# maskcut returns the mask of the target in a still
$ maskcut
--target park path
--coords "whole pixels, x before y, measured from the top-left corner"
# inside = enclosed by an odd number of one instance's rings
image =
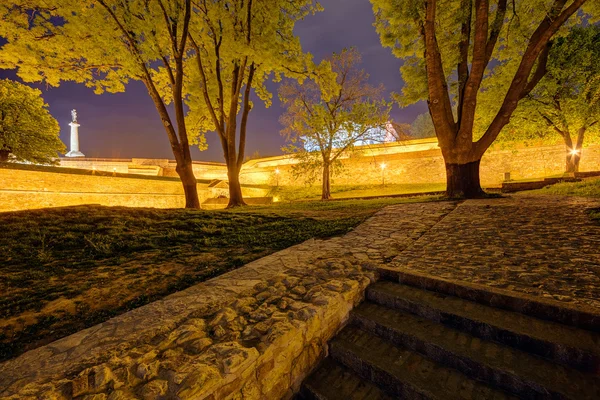
[[[301,382],[355,304],[361,300],[365,288],[376,279],[376,269],[382,266],[404,268],[453,280],[462,280],[567,303],[577,307],[600,309],[600,226],[589,219],[587,209],[600,206],[600,202],[576,198],[511,196],[499,199],[399,204],[387,207],[346,235],[326,240],[311,240],[253,262],[241,268],[144,306],[0,364],[0,398],[82,398],[100,400],[140,398],[202,398],[210,393],[218,398],[225,393],[241,393],[242,397],[253,398],[250,391],[259,397],[277,398]]]
[[[588,214],[590,209],[600,207],[600,202],[591,199],[567,197],[515,195],[501,199],[472,200],[461,203],[423,236],[393,260],[393,264],[412,271],[426,273],[453,280],[457,280],[486,285],[582,306],[589,306],[600,309],[600,224],[591,221]]]

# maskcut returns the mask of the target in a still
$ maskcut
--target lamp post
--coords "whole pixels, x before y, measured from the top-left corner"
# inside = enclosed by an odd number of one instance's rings
[[[381,168],[382,178],[382,186],[385,186],[385,171],[386,165],[385,163],[381,163],[380,168]]]
[[[279,178],[280,170],[278,168],[275,170],[276,180],[276,186],[278,189],[279,185]]]

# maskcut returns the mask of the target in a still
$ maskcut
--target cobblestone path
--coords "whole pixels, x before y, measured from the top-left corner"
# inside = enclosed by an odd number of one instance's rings
[[[588,215],[589,208],[600,208],[600,202],[584,198],[517,195],[500,199],[472,200],[461,203],[430,230],[393,260],[390,266],[396,266],[445,278],[492,286],[583,306],[591,306],[600,309],[600,224],[591,221]]]

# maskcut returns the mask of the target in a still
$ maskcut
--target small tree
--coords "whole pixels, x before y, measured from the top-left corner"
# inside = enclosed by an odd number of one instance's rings
[[[367,83],[369,75],[363,70],[356,68],[362,59],[357,49],[349,49],[333,55],[329,60],[333,71],[336,75],[337,89],[331,94],[315,81],[307,81],[301,84],[297,82],[288,82],[279,87],[279,96],[286,110],[280,121],[285,126],[281,133],[292,143],[287,149],[300,161],[299,166],[309,170],[322,169],[322,200],[331,198],[330,180],[333,166],[343,154],[352,151],[356,144],[384,140],[387,132],[385,128],[389,118],[390,104],[383,99],[384,86],[375,87]]]
[[[383,45],[392,48],[395,55],[406,60],[401,69],[405,84],[401,101],[406,105],[426,98],[446,165],[447,183],[447,195],[451,197],[477,197],[483,195],[480,183],[479,167],[482,156],[508,123],[520,100],[527,97],[544,76],[552,41],[567,22],[582,17],[587,12],[597,16],[600,9],[600,2],[586,0],[371,0],[376,17],[376,25]],[[475,127],[478,111],[478,101],[488,78],[494,80],[498,71],[504,69],[510,71],[510,78],[505,90],[494,93],[496,107],[491,120],[486,126]]]
[[[56,158],[59,152],[65,152],[65,147],[59,137],[60,128],[56,120],[51,116],[43,99],[41,91],[11,80],[5,79],[0,81],[0,162],[6,162],[11,154],[18,161],[25,161],[40,164],[56,164]]]
[[[516,138],[538,136],[547,137],[549,133],[557,134],[565,144],[566,155],[565,172],[569,173],[578,172],[584,138],[597,138],[600,133],[600,29],[596,24],[581,28],[574,28],[568,36],[557,39],[550,51],[546,75],[537,86],[519,105],[511,122],[506,131]]]
[[[410,130],[411,136],[414,138],[428,138],[436,136],[435,129],[433,122],[429,113],[425,113],[417,116],[411,125]]]
[[[200,2],[196,5],[197,17],[193,19],[189,35],[194,54],[189,61],[189,95],[187,103],[191,110],[191,116],[201,127],[199,132],[215,131],[219,137],[228,171],[229,189],[229,208],[245,205],[242,194],[239,175],[244,159],[249,114],[253,105],[250,98],[252,90],[268,107],[271,103],[271,95],[265,87],[266,82],[271,75],[278,81],[282,75],[293,77],[303,77],[313,67],[310,54],[303,53],[298,38],[293,31],[296,21],[320,9],[315,0],[216,0],[208,2]]]

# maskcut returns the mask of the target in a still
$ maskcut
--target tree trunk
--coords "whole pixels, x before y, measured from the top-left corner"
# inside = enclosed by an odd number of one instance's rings
[[[10,150],[2,149],[0,149],[0,162],[5,162],[7,161],[10,154]]]
[[[241,186],[239,178],[239,171],[236,164],[228,167],[229,191],[229,202],[226,208],[232,208],[244,206],[246,205],[243,198]]]
[[[579,167],[581,156],[581,149],[577,149],[579,152],[575,154],[572,154],[570,150],[567,150],[566,159],[566,165],[565,172],[568,173],[572,173],[579,172]]]
[[[451,198],[480,198],[485,194],[481,187],[479,171],[480,167],[480,160],[475,161],[464,164],[458,164],[446,163],[447,185],[447,196]]]
[[[181,165],[178,161],[178,165],[176,166],[176,170],[181,180],[184,189],[185,199],[185,208],[200,209],[200,205],[199,200],[197,189],[197,182],[193,172],[193,168],[191,162],[187,163],[188,162],[181,163]]]
[[[322,188],[322,200],[328,200],[332,198],[331,194],[330,183],[330,166],[329,164],[325,163],[323,167]]]

